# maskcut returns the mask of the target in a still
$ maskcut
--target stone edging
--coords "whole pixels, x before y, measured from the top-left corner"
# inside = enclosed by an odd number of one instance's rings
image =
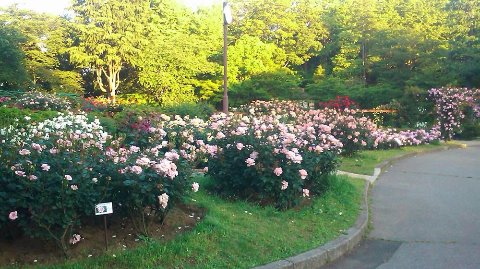
[[[355,247],[361,240],[366,231],[369,217],[368,206],[368,198],[369,184],[365,184],[363,196],[363,202],[361,206],[361,213],[354,225],[354,226],[348,229],[346,234],[338,237],[334,240],[329,242],[322,246],[295,256],[281,260],[265,265],[253,268],[256,269],[312,269],[319,268],[327,263],[337,259]]]
[[[385,167],[396,161],[417,155],[451,149],[460,148],[466,148],[464,143],[459,145],[449,145],[434,149],[421,152],[412,152],[389,159],[379,164],[375,167],[373,175],[361,175],[337,170],[337,174],[350,176],[351,177],[364,179],[369,183],[365,185],[363,196],[363,201],[360,215],[354,225],[354,226],[347,230],[347,233],[338,237],[334,240],[314,249],[295,256],[253,268],[254,269],[316,269],[339,258],[354,248],[361,240],[367,229],[369,217],[368,200],[369,185],[374,183]]]

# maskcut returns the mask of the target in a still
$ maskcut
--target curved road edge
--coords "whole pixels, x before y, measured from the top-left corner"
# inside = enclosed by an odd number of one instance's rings
[[[466,148],[468,144],[460,144],[456,145],[446,145],[435,149],[419,152],[408,153],[394,157],[384,161],[376,166],[372,176],[356,174],[337,170],[337,174],[350,176],[350,177],[363,179],[369,184],[365,184],[360,214],[355,223],[352,227],[348,229],[346,234],[340,236],[324,245],[309,251],[284,259],[264,265],[252,268],[255,269],[317,269],[328,263],[336,260],[352,250],[356,245],[360,243],[368,228],[369,218],[369,211],[368,196],[370,187],[376,180],[386,167],[396,161],[418,155],[447,150],[451,149]]]

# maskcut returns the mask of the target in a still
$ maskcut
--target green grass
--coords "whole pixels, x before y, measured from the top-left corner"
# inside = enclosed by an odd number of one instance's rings
[[[412,146],[404,147],[395,149],[381,150],[368,150],[359,152],[352,156],[348,157],[340,157],[341,164],[338,170],[360,174],[368,175],[372,175],[374,171],[375,166],[384,161],[391,158],[413,152],[418,153],[427,151],[441,147],[446,145],[444,144],[426,144],[428,145]],[[455,144],[450,142],[449,144]]]
[[[358,215],[364,186],[364,181],[339,177],[333,180],[332,187],[322,196],[314,199],[311,204],[303,208],[280,212],[270,207],[262,207],[241,201],[229,202],[203,191],[198,191],[193,197],[199,205],[207,209],[207,213],[204,219],[191,231],[181,235],[169,242],[163,243],[156,240],[152,240],[135,249],[121,252],[114,252],[98,257],[72,261],[62,264],[43,268],[228,268],[248,268],[282,259],[317,247],[337,237],[354,224]],[[207,179],[195,178],[204,183]]]

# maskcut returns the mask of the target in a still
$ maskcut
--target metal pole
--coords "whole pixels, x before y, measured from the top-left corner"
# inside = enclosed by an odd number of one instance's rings
[[[223,111],[224,113],[228,113],[228,98],[227,79],[227,24],[224,19],[223,31],[224,39],[223,58],[224,71],[223,78],[223,86],[224,90],[223,99]]]
[[[107,231],[107,219],[105,214],[104,216],[104,221],[105,237],[105,249],[107,252],[108,248],[108,244]]]

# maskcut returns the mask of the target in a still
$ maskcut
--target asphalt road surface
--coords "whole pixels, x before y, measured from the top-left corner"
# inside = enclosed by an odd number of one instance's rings
[[[387,169],[377,180],[371,193],[372,230],[364,241],[349,254],[331,264],[321,267],[325,269],[444,269],[480,269],[480,149],[478,141],[465,149],[457,149],[426,154],[417,156],[399,161]]]

